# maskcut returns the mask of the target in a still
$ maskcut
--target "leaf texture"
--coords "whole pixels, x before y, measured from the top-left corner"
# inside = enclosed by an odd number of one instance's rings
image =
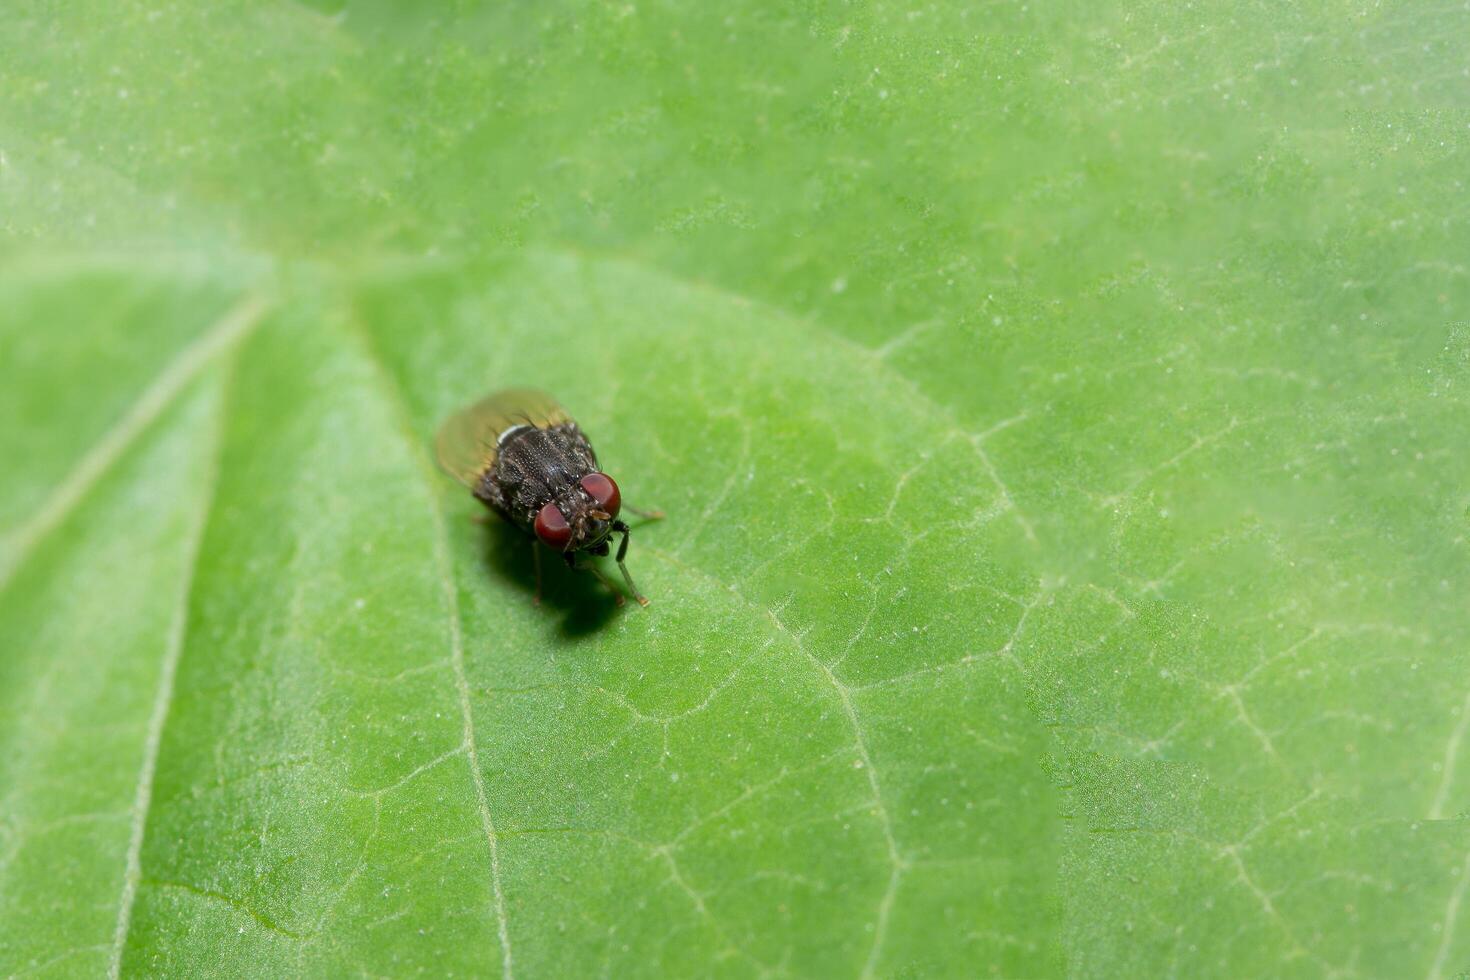
[[[222,9],[78,2],[7,17],[0,75],[0,485],[0,975],[937,976],[1453,976],[1470,967],[1467,586],[1465,118],[1462,8],[1035,5],[536,6],[277,3]],[[596,582],[545,563],[545,601],[535,606],[533,552],[433,465],[435,427],[465,401],[510,384],[553,391],[588,432],[628,503],[669,513],[635,528],[628,561],[653,607],[619,611]]]

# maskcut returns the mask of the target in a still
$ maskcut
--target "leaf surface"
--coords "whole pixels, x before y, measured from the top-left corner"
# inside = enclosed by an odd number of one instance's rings
[[[1470,966],[1466,552],[1466,77],[1450,39],[1467,24],[1460,8],[989,8],[540,6],[518,10],[283,3],[215,10],[79,3],[9,19],[0,74],[0,418],[0,787],[0,974],[585,975],[1452,975]],[[510,384],[552,390],[584,426],[629,503],[669,513],[635,528],[628,562],[653,607],[619,611],[596,582],[545,563],[545,602],[534,605],[533,551],[433,466],[433,431],[460,404]]]

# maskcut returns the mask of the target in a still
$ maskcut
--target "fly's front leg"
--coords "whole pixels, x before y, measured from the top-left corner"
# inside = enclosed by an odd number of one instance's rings
[[[564,552],[563,556],[568,567],[574,570],[587,571],[596,577],[615,597],[617,605],[621,606],[626,602],[622,593],[593,563],[578,564],[576,552]]]
[[[625,563],[625,558],[629,543],[630,529],[628,525],[620,520],[615,520],[612,524],[613,531],[621,533],[622,537],[615,559],[620,570],[631,593],[641,606],[645,607],[649,606],[649,601],[637,587]]]
[[[533,539],[532,544],[535,579],[535,593],[533,605],[540,606],[542,598],[542,579],[541,546],[540,542]]]

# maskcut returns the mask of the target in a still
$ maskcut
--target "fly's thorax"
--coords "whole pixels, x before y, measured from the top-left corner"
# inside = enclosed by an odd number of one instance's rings
[[[484,491],[476,494],[529,530],[533,530],[536,518],[541,509],[551,502],[564,503],[565,492],[593,467],[580,445],[569,435],[574,428],[560,427],[549,429],[522,426],[514,429],[500,442],[497,456],[485,479]]]

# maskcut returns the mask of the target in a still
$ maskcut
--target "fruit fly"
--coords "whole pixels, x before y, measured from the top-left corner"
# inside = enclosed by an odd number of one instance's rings
[[[578,564],[580,554],[607,556],[612,533],[622,534],[615,560],[633,597],[645,607],[649,600],[638,590],[625,563],[631,528],[618,517],[622,505],[620,491],[613,479],[601,471],[591,444],[568,413],[550,395],[531,389],[511,389],[494,393],[453,414],[441,425],[435,442],[441,467],[470,488],[475,498],[561,555],[569,567],[591,571],[623,601],[623,597],[594,566]],[[643,516],[660,517],[659,512],[646,513],[627,508]],[[539,600],[539,554],[537,558]]]

